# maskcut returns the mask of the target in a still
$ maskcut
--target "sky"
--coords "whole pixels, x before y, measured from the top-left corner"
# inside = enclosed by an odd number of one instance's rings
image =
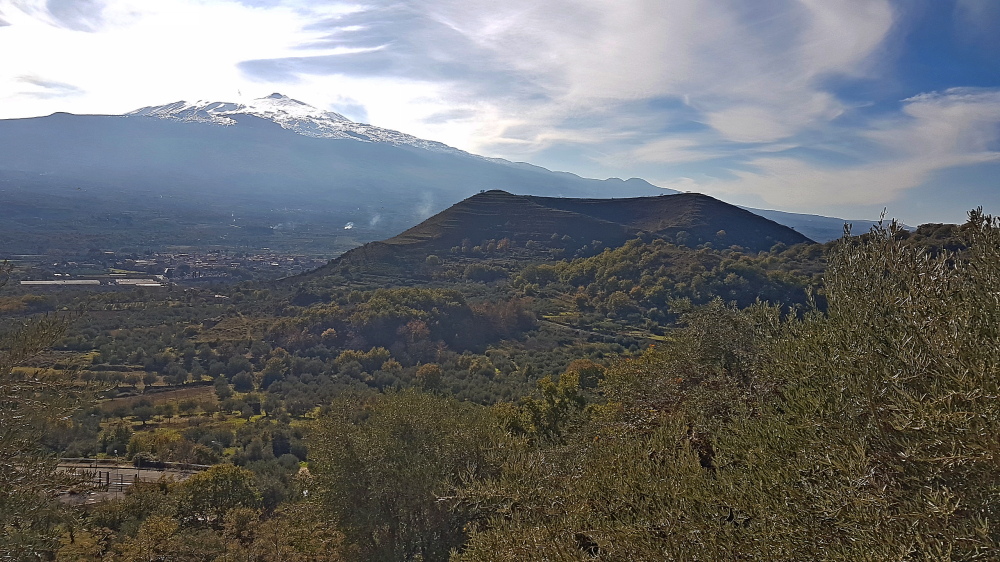
[[[0,119],[39,116],[61,111],[82,114],[115,114],[180,100],[244,101],[278,92],[352,119],[438,141],[478,154],[526,162],[587,177],[640,177],[662,187],[705,193],[735,204],[856,219],[876,218],[883,212],[908,224],[962,222],[971,207],[1000,212],[1000,0],[360,0],[347,2],[299,0],[0,0]]]

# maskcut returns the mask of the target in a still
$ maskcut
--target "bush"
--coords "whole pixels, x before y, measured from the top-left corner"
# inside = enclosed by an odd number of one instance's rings
[[[468,523],[477,517],[477,509],[458,501],[455,493],[462,480],[495,476],[502,458],[505,440],[487,409],[414,391],[365,398],[342,398],[336,401],[311,435],[310,467],[319,489],[323,506],[336,520],[348,539],[360,546],[364,560],[446,560],[450,550],[464,543]]]
[[[262,506],[262,496],[256,485],[253,472],[231,465],[218,465],[191,477],[177,487],[177,511],[179,520],[194,525],[209,525],[220,527],[223,521],[223,517],[229,510],[241,507],[254,509]]]
[[[235,391],[240,392],[251,392],[254,388],[254,380],[251,374],[244,371],[233,376],[232,381],[232,386]]]

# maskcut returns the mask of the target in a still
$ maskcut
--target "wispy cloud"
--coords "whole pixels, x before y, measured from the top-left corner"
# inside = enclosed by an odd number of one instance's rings
[[[48,80],[37,76],[25,75],[17,78],[16,81],[27,87],[21,90],[20,95],[42,99],[61,98],[83,94],[85,92],[76,86],[69,84],[53,80]]]
[[[642,162],[669,163],[673,164],[695,162],[716,158],[723,155],[719,151],[704,147],[696,141],[686,138],[663,138],[645,144],[631,151],[630,157]]]
[[[103,19],[103,13],[106,2],[102,0],[9,0],[5,3],[13,4],[13,8],[53,26],[75,31],[93,32],[100,29]]]
[[[731,170],[736,179],[699,181],[696,189],[723,196],[754,195],[772,206],[803,211],[819,206],[884,205],[895,201],[908,190],[921,186],[936,173],[953,167],[1000,162],[1000,91],[980,89],[951,89],[946,91],[922,94],[902,101],[902,112],[895,116],[879,119],[856,133],[861,139],[869,141],[867,159],[852,165],[829,165],[799,158],[779,157],[763,157],[749,160],[739,169]],[[688,189],[692,189],[691,182],[683,182]]]
[[[701,0],[630,0],[619,2],[554,0],[542,3],[526,0],[504,2],[425,0],[406,3],[368,3],[356,11],[312,26],[326,33],[321,40],[303,46],[342,46],[377,49],[344,56],[308,55],[247,61],[241,67],[246,73],[268,79],[328,75],[393,77],[439,84],[442,105],[488,104],[505,117],[506,127],[494,128],[492,111],[485,113],[476,148],[484,149],[531,142],[535,150],[563,140],[565,132],[580,116],[602,111],[613,113],[619,106],[638,100],[658,98],[685,99],[723,139],[741,142],[777,141],[836,118],[844,109],[840,102],[821,87],[833,75],[858,76],[870,71],[873,53],[893,24],[893,13],[887,0],[845,1],[807,1],[713,2]],[[608,129],[591,128],[591,142],[599,142]]]
[[[900,0],[491,0],[347,0],[335,3],[301,0],[0,0],[0,52],[21,52],[0,67],[0,117],[65,111],[123,112],[142,105],[197,98],[229,99],[278,91],[359,120],[437,140],[468,150],[590,175],[644,178],[778,207],[817,211],[834,206],[897,201],[944,170],[995,163],[997,78],[983,71],[967,83],[955,78],[962,61],[941,44],[920,44],[914,53],[934,53],[905,68],[910,72],[932,67],[934,80],[904,80],[900,49],[912,49],[920,17],[947,15],[954,29],[924,21],[938,42],[946,34],[984,60],[1000,59],[1000,9],[994,0],[940,0],[948,5],[935,11]],[[921,83],[908,91],[899,84]],[[954,89],[972,84],[986,89]]]

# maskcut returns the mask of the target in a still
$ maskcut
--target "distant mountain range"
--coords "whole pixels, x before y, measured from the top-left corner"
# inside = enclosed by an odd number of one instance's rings
[[[879,221],[867,220],[848,220],[817,215],[790,213],[781,211],[756,209],[747,207],[740,207],[778,223],[786,225],[793,228],[804,235],[818,242],[825,242],[836,239],[843,235],[845,224],[849,224],[854,235],[867,233]],[[912,231],[914,227],[903,224],[899,226]]]
[[[557,248],[575,250],[586,248],[592,253],[604,248],[614,248],[639,235],[664,237],[681,245],[696,246],[708,242],[718,249],[736,245],[753,252],[768,250],[777,244],[793,245],[813,241],[794,230],[748,211],[705,195],[690,193],[619,199],[594,199],[562,198],[516,195],[501,190],[492,190],[475,195],[456,204],[398,235],[383,241],[369,243],[346,253],[324,269],[335,269],[341,265],[404,263],[418,263],[431,254],[449,255],[460,248],[474,245],[482,247],[505,238],[516,247],[530,246],[531,241],[542,249]]]
[[[50,227],[68,212],[77,223],[126,222],[147,245],[168,244],[177,233],[164,225],[177,218],[197,216],[197,226],[201,243],[222,243],[226,235],[220,228],[235,226],[275,232],[306,228],[318,237],[349,233],[352,241],[361,242],[387,238],[477,192],[497,189],[546,197],[633,197],[677,193],[636,178],[596,180],[525,164],[476,156],[436,142],[353,121],[277,94],[245,104],[221,102],[182,102],[143,108],[122,116],[56,114],[37,118],[0,120],[0,205],[5,205],[16,228]],[[837,228],[817,224],[816,217],[782,213],[771,217],[819,241],[837,237],[843,225],[841,219],[829,219]],[[157,231],[142,231],[155,222]]]

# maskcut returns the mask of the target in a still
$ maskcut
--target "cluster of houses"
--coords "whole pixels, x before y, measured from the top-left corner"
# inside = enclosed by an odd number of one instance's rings
[[[207,283],[249,279],[259,277],[270,278],[295,274],[325,265],[328,260],[320,256],[287,255],[264,248],[254,253],[220,251],[181,253],[149,253],[141,258],[136,254],[124,255],[115,252],[93,250],[85,256],[79,256],[75,259],[52,261],[44,255],[15,255],[9,258],[0,258],[0,263],[9,262],[31,270],[29,279],[19,282],[23,285],[46,286],[100,286],[163,287],[173,283]]]

